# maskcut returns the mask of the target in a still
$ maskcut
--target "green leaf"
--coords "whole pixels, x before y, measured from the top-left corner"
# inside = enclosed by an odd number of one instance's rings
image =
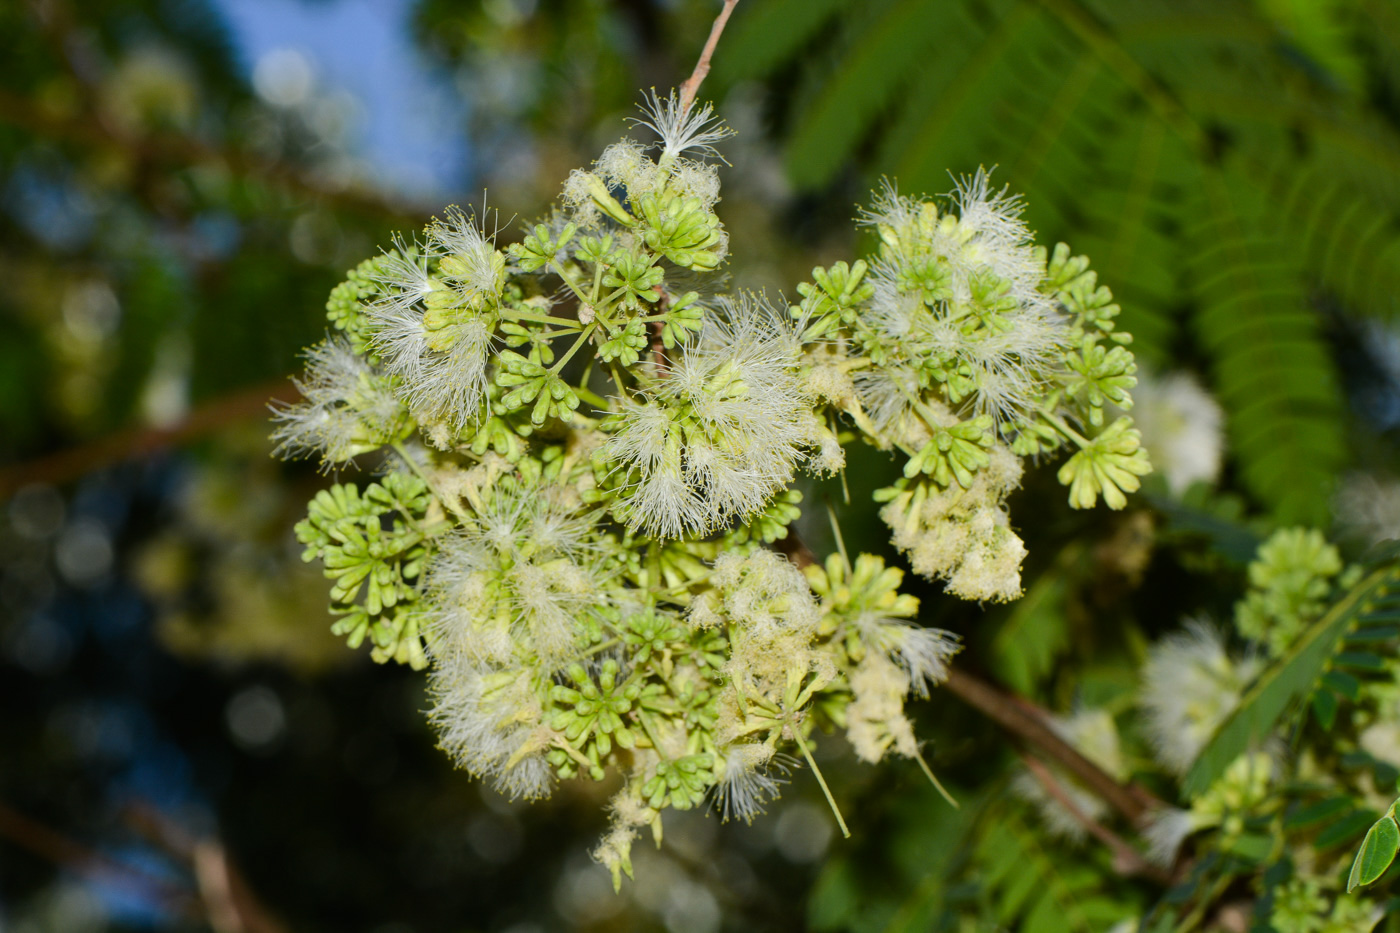
[[[1184,780],[1182,788],[1189,798],[1205,792],[1241,752],[1267,737],[1289,706],[1312,692],[1342,637],[1355,620],[1360,609],[1383,586],[1396,580],[1396,566],[1384,566],[1368,575],[1306,630],[1245,692],[1236,708],[1206,744]]]
[[[1393,640],[1400,637],[1400,626],[1390,625],[1380,625],[1360,628],[1348,634],[1345,639],[1348,644],[1368,644]]]
[[[890,99],[900,92],[906,72],[933,56],[939,24],[947,15],[939,3],[930,3],[925,0],[899,0],[893,3],[866,3],[866,16],[849,19],[854,35],[843,55],[840,68],[834,71],[791,134],[785,158],[794,183],[805,189],[827,183],[843,163],[847,152],[859,142],[870,126],[876,122]]]
[[[1374,21],[1352,12],[1324,43],[1312,32],[1289,34],[1335,1],[1273,0],[1212,6],[1213,29],[1199,29],[1199,13],[1170,0],[1117,4],[1096,0],[876,0],[842,5],[827,29],[814,27],[833,15],[831,1],[746,0],[746,54],[728,67],[778,76],[793,132],[786,156],[790,176],[798,186],[826,184],[853,161],[863,160],[867,178],[887,171],[908,192],[947,190],[947,176],[999,164],[998,180],[1027,195],[1031,227],[1055,231],[1092,254],[1124,305],[1121,325],[1132,333],[1141,359],[1167,366],[1188,322],[1213,376],[1211,388],[1226,409],[1235,473],[1278,518],[1319,523],[1327,518],[1328,488],[1348,459],[1340,381],[1315,305],[1319,286],[1352,312],[1393,318],[1400,286],[1400,235],[1394,191],[1400,190],[1400,138],[1363,83],[1320,88],[1326,66],[1372,46]],[[937,55],[913,55],[921,36],[937,36]],[[1283,5],[1311,14],[1277,16]]]
[[[840,10],[843,0],[770,0],[766,3],[740,4],[724,39],[725,54],[716,57],[713,75],[715,79],[726,83],[741,79],[764,76],[786,63],[789,57],[799,52],[808,39]]]
[[[1284,827],[1291,830],[1305,828],[1328,819],[1336,815],[1349,810],[1355,805],[1349,797],[1337,797],[1319,802],[1296,810],[1285,817]]]
[[[1319,524],[1326,520],[1328,487],[1345,458],[1346,447],[1341,419],[1342,401],[1336,372],[1315,315],[1308,309],[1305,285],[1298,277],[1293,244],[1270,227],[1268,199],[1234,169],[1224,170],[1203,166],[1188,235],[1193,252],[1186,270],[1197,308],[1193,323],[1211,359],[1218,397],[1227,414],[1227,430],[1246,485],[1285,522]]]
[[[1378,655],[1368,652],[1344,651],[1337,654],[1334,659],[1334,665],[1365,671],[1383,671],[1386,666],[1384,659]]]
[[[1338,671],[1329,671],[1319,678],[1320,683],[1337,694],[1355,702],[1359,696],[1360,686],[1360,681],[1353,675]]]
[[[1359,886],[1373,883],[1388,869],[1400,848],[1400,830],[1392,816],[1387,815],[1376,822],[1369,830],[1355,858],[1348,880],[1347,890],[1350,894]]]
[[[1375,811],[1368,808],[1351,812],[1319,834],[1313,843],[1315,849],[1325,850],[1341,844],[1353,839],[1375,819],[1377,815]]]

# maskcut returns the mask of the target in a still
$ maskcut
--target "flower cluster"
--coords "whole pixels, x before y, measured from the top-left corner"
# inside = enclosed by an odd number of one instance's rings
[[[1105,426],[1104,406],[1131,409],[1136,367],[1127,335],[1114,330],[1118,307],[1083,259],[1060,243],[1052,255],[1033,245],[1017,199],[991,189],[985,171],[958,184],[952,212],[900,194],[888,183],[862,218],[880,234],[879,253],[870,260],[815,269],[812,282],[798,286],[804,301],[792,313],[807,324],[809,383],[827,409],[851,421],[867,441],[905,456],[902,479],[876,494],[895,542],[920,574],[945,580],[950,593],[970,600],[1009,600],[1019,595],[1024,546],[1012,529],[1004,500],[1020,483],[1023,456],[1050,454],[1069,444],[1075,451],[1059,472],[1074,507],[1093,507],[1100,494],[1111,508],[1121,508],[1150,467],[1130,418],[1122,416]]]
[[[1249,567],[1250,591],[1236,609],[1235,624],[1242,636],[1260,643],[1272,654],[1277,655],[1287,648],[1310,622],[1320,615],[1332,590],[1334,580],[1343,570],[1340,554],[1317,530],[1291,527],[1277,532],[1260,548],[1257,558]]]
[[[836,554],[803,568],[771,548],[800,513],[796,474],[839,472],[855,439],[902,454],[904,479],[879,494],[884,517],[917,572],[946,580],[949,593],[976,601],[1016,597],[1023,549],[1004,503],[1021,478],[1024,458],[1075,449],[1061,473],[1075,506],[1121,505],[1148,465],[1127,417],[1105,425],[1103,406],[1130,407],[1134,362],[1112,320],[1118,309],[1081,259],[1033,248],[1014,199],[990,189],[984,173],[960,185],[950,210],[885,189],[866,216],[882,237],[877,257],[815,270],[797,307],[775,305],[759,294],[718,294],[716,271],[728,253],[712,147],[728,133],[707,108],[684,108],[675,95],[650,99],[643,124],[662,137],[656,146],[624,139],[567,180],[559,208],[503,250],[478,218],[456,210],[354,270],[327,305],[336,334],[309,352],[302,402],[277,411],[281,453],[318,455],[329,468],[383,448],[385,477],[362,492],[349,483],[319,494],[298,533],[332,580],[338,630],[376,645],[376,658],[431,667],[432,721],[456,762],[514,797],[543,797],[557,781],[624,775],[598,855],[620,884],[635,835],[648,825],[659,838],[662,810],[715,805],[725,817],[752,818],[773,798],[800,756],[810,765],[813,730],[843,729],[860,758],[875,763],[892,753],[925,763],[904,703],[942,681],[959,644],[951,634],[917,624],[918,601],[901,590],[904,572],[873,556]]]

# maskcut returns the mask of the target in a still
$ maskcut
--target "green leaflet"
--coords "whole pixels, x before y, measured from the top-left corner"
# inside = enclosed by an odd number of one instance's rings
[[[1344,460],[1346,447],[1340,417],[1342,405],[1336,370],[1321,336],[1318,318],[1309,308],[1305,282],[1298,279],[1292,244],[1268,229],[1267,209],[1258,192],[1246,187],[1239,173],[1207,169],[1201,173],[1201,190],[1195,220],[1187,230],[1192,254],[1187,260],[1195,311],[1193,325],[1211,356],[1216,391],[1226,413],[1229,441],[1243,468],[1244,485],[1271,506],[1281,521],[1320,524],[1326,521],[1326,490]]]
[[[1392,804],[1387,813],[1373,825],[1367,833],[1356,856],[1348,878],[1347,889],[1349,894],[1358,887],[1373,883],[1382,876],[1394,860],[1400,847],[1400,828],[1396,822],[1396,804]]]

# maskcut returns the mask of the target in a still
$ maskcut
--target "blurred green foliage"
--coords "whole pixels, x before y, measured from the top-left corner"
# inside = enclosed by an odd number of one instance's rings
[[[781,91],[777,110],[788,173],[798,187],[817,191],[853,174],[863,187],[883,173],[911,192],[947,190],[949,175],[997,164],[996,179],[1027,196],[1028,218],[1044,239],[1064,239],[1087,254],[1124,304],[1123,327],[1135,335],[1138,356],[1159,368],[1197,360],[1228,413],[1230,441],[1245,487],[1284,521],[1324,522],[1331,485],[1351,457],[1341,384],[1327,340],[1327,307],[1388,321],[1397,309],[1400,201],[1400,10],[1385,0],[1136,0],[879,0],[854,5],[815,0],[756,0],[741,10],[716,71],[723,81],[768,77]]]

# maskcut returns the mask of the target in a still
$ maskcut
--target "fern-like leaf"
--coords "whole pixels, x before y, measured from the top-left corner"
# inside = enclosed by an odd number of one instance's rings
[[[771,56],[748,74],[782,74],[794,132],[786,153],[791,176],[803,188],[828,184],[850,160],[871,152],[870,175],[891,174],[908,193],[946,191],[948,176],[998,164],[996,179],[1027,195],[1027,218],[1044,239],[1063,239],[1090,256],[1123,305],[1122,327],[1135,335],[1135,352],[1147,364],[1160,366],[1198,350],[1230,415],[1230,450],[1247,491],[1287,523],[1322,521],[1330,487],[1345,464],[1339,383],[1313,302],[1323,292],[1357,314],[1394,316],[1400,301],[1400,127],[1365,95],[1383,101],[1386,87],[1400,88],[1400,65],[1387,72],[1400,44],[1400,18],[1389,4],[1372,0],[1253,3],[1212,0],[906,0],[843,5],[834,15],[825,0],[807,18],[839,26],[820,30],[796,20],[810,44],[779,39],[789,54]],[[766,21],[769,9],[791,9],[793,0],[749,0],[748,17]],[[937,54],[915,54],[923,42]]]

